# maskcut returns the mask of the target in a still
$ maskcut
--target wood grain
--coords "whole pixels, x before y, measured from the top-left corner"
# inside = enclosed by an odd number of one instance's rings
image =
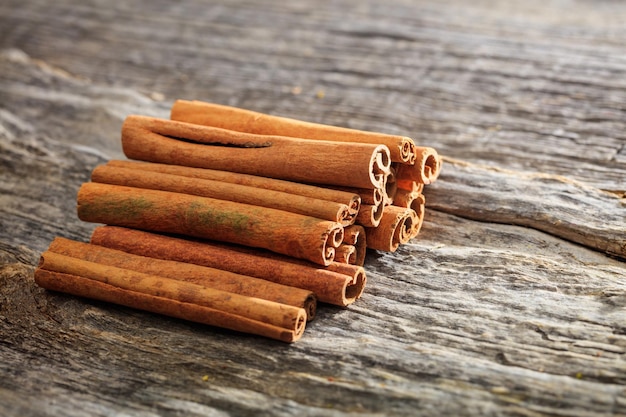
[[[515,3],[490,1],[308,1],[148,2],[5,0],[0,8],[0,416],[84,415],[189,416],[505,415],[526,416],[551,415],[588,416],[626,415],[626,267],[625,259],[626,97],[626,5],[618,2],[533,0]],[[169,108],[176,98],[206,100],[304,120],[410,136],[446,156],[440,180],[426,188],[426,218],[419,236],[393,254],[370,251],[365,265],[369,281],[362,298],[345,310],[322,304],[299,343],[290,345],[43,290],[35,285],[32,274],[40,254],[56,235],[87,241],[93,226],[76,218],[76,192],[96,165],[121,155],[120,128],[128,113],[168,118]]]

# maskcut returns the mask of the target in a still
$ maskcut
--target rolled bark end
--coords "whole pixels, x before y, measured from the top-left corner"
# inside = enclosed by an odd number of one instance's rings
[[[410,208],[414,211],[415,215],[412,226],[411,239],[417,236],[421,229],[424,220],[425,210],[425,197],[420,193],[411,203]]]
[[[351,199],[348,205],[350,213],[353,217],[357,214],[360,208],[361,204],[361,198],[360,196],[355,194]]]
[[[416,180],[424,184],[429,184],[436,180],[439,174],[441,166],[441,159],[435,149],[428,147],[419,147],[418,149],[414,172],[417,176]]]
[[[407,188],[410,183],[409,181],[413,181],[424,184],[429,184],[435,181],[439,175],[441,169],[442,159],[434,148],[426,147],[416,147],[416,162],[412,165],[401,165],[399,166],[397,175],[400,188]]]
[[[384,187],[385,180],[390,172],[391,161],[389,149],[384,145],[378,145],[375,150],[372,158],[370,162],[370,177],[373,188]]]
[[[331,229],[329,239],[331,242],[334,248],[338,248],[340,246],[344,239],[344,231],[343,227],[338,227]]]
[[[394,198],[398,189],[398,185],[395,181],[393,182],[387,182],[385,186],[385,204],[387,205],[392,204]]]
[[[344,228],[344,239],[342,243],[345,244],[351,245],[355,245],[359,239],[362,232],[362,227],[360,227],[355,225],[351,225],[351,226]]]
[[[395,252],[401,243],[405,243],[410,239],[410,235],[412,220],[411,209],[392,206],[386,206],[380,223],[376,228],[367,228],[367,247],[373,249],[391,252]]]
[[[330,263],[334,261],[335,255],[335,248],[333,247],[325,247],[323,253],[324,256],[322,264],[326,266]]]
[[[310,294],[305,300],[303,306],[302,306],[307,316],[307,321],[310,321],[314,319],[316,315],[317,305],[317,299],[315,295],[314,294]]]
[[[377,227],[380,223],[383,213],[384,208],[384,204],[370,205],[364,204],[356,218],[356,223],[366,227]]]
[[[361,267],[357,272],[353,281],[345,287],[345,300],[347,306],[360,298],[363,293],[366,283],[366,277],[365,272]]]
[[[415,160],[416,156],[415,151],[415,145],[414,141],[410,138],[406,137],[402,137],[402,139],[399,148],[399,152],[400,158],[403,163],[413,164]]]
[[[367,282],[366,273],[362,266],[355,265],[336,262],[334,262],[326,268],[329,271],[346,276],[346,280],[342,292],[343,296],[342,305],[347,306],[356,301],[363,293]]]
[[[356,249],[353,245],[345,244],[341,244],[336,250],[335,261],[338,262],[350,264],[355,264],[356,260]]]
[[[343,206],[343,208],[342,206],[337,214],[336,219],[337,223],[338,222],[343,226],[348,226],[354,223],[355,219],[355,215],[350,209],[348,206]]]
[[[409,209],[405,215],[402,218],[394,233],[394,242],[399,242],[399,244],[405,244],[411,239],[414,226],[414,222],[418,220],[417,216],[413,210]]]

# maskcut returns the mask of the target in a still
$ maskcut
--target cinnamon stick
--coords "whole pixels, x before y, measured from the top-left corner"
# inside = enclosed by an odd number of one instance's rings
[[[307,312],[307,319],[312,321],[316,312],[316,296],[310,291],[279,284],[265,280],[218,269],[206,267],[188,263],[149,258],[97,245],[79,242],[63,238],[57,236],[49,246],[48,251],[54,253],[95,263],[182,281],[214,289],[262,299],[302,308]]]
[[[399,164],[396,175],[397,177],[397,181],[404,181],[409,180],[419,182],[425,184],[430,184],[436,180],[440,172],[442,163],[442,159],[434,148],[428,147],[415,147],[416,153],[416,159],[414,165],[403,164]]]
[[[414,143],[412,139],[403,136],[383,134],[314,123],[260,113],[248,110],[205,102],[177,100],[171,110],[171,119],[208,126],[212,126],[239,131],[265,135],[278,135],[319,140],[366,143],[375,144],[384,144],[391,150],[391,160],[411,164],[415,161]]]
[[[355,246],[355,260],[352,264],[363,266],[365,260],[367,247],[366,236],[366,232],[364,227],[360,225],[355,224],[344,228],[344,243],[346,243]]]
[[[348,205],[276,191],[218,181],[184,177],[157,172],[106,165],[100,165],[92,171],[91,179],[95,182],[194,195],[276,209],[340,223],[344,226],[354,223],[355,217],[351,212]]]
[[[339,223],[327,221],[284,211],[214,199],[183,194],[96,183],[84,183],[78,193],[78,217],[84,221],[129,227],[133,228],[186,235],[223,241],[267,249],[293,257],[305,259],[321,265],[327,265],[334,259],[335,249],[343,240],[343,228]]]
[[[336,248],[336,252],[335,261],[342,263],[352,264],[356,264],[356,249],[354,245],[343,244]]]
[[[395,252],[401,243],[406,243],[411,237],[413,230],[413,222],[417,220],[417,216],[413,210],[409,208],[404,208],[391,205],[384,207],[382,218],[378,227],[372,228],[366,228],[367,240],[368,248],[385,251]]]
[[[385,145],[360,143],[320,141],[281,136],[265,136],[182,122],[141,116],[127,116],[122,128],[122,144],[125,155],[132,159],[193,167],[214,169],[269,177],[299,182],[350,186],[367,188],[380,187],[388,174],[390,165],[389,150]]]
[[[414,191],[410,191],[403,189],[399,189],[392,205],[405,208],[411,208],[414,212],[414,219],[411,225],[412,230],[411,233],[411,238],[414,238],[419,233],[424,219],[425,207],[425,197],[421,193]]]
[[[324,268],[308,262],[255,249],[223,244],[211,241],[197,241],[113,226],[102,226],[95,229],[91,238],[91,243],[147,257],[197,264],[273,281],[281,284],[305,289],[314,293],[321,302],[344,306],[351,304],[362,294],[366,281],[366,275],[362,267],[353,265],[345,265],[334,262]]]
[[[359,212],[356,217],[355,222],[363,226],[373,228],[378,227],[383,216],[384,204],[372,205],[366,204],[362,204]]]
[[[121,160],[109,160],[106,165],[110,166],[156,172],[193,178],[211,180],[275,191],[344,204],[348,206],[352,215],[356,215],[359,210],[361,202],[359,194],[341,191],[326,187],[321,187],[289,181],[232,172],[182,166],[135,161]]]
[[[306,325],[306,313],[304,309],[246,296],[215,290],[198,285],[90,262],[46,251],[42,254],[39,266],[35,272],[35,282],[44,288],[114,303],[239,331],[243,331],[288,342],[297,341],[302,335]]]

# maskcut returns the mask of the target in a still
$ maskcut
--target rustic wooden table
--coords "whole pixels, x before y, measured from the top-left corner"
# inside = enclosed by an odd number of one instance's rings
[[[475,1],[213,1],[87,1],[3,0],[0,9],[0,416],[61,416],[460,415],[626,415],[626,2],[585,0]],[[40,254],[56,235],[86,241],[94,225],[78,221],[75,212],[75,192],[96,164],[122,156],[118,134],[124,118],[131,113],[166,117],[176,98],[199,99],[313,121],[411,136],[446,156],[441,179],[426,190],[427,216],[420,236],[393,254],[372,252],[367,259],[368,285],[362,299],[346,310],[323,305],[299,342],[290,345],[43,290],[34,284],[33,271]]]

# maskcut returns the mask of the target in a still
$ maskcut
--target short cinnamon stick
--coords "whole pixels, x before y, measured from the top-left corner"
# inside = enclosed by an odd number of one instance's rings
[[[414,149],[415,145],[412,139],[402,136],[377,133],[339,127],[308,122],[265,114],[243,109],[205,102],[177,100],[171,110],[171,119],[209,126],[214,126],[244,132],[266,135],[279,135],[318,140],[352,142],[376,144],[384,144],[391,150],[391,160],[412,164],[415,159]]]
[[[440,172],[442,163],[442,159],[434,148],[428,147],[416,147],[416,160],[413,165],[403,164],[399,164],[398,169],[396,174],[398,182],[409,180],[419,182],[425,184],[430,184],[436,180]]]
[[[312,292],[298,288],[283,285],[261,279],[188,263],[149,258],[97,245],[79,242],[63,238],[57,237],[50,244],[48,251],[54,253],[95,263],[178,280],[214,289],[262,299],[302,308],[307,312],[307,319],[312,321],[316,312],[316,298]]]
[[[263,248],[287,255],[308,260],[321,265],[327,265],[334,259],[335,249],[343,240],[343,228],[339,223],[327,221],[278,210],[207,198],[175,193],[96,183],[84,183],[78,193],[78,217],[84,221],[200,237]]]
[[[372,249],[393,252],[395,252],[401,243],[406,243],[411,237],[413,227],[413,223],[416,219],[416,215],[412,209],[408,208],[403,208],[391,205],[384,207],[382,218],[378,227],[372,228],[366,228],[367,240],[367,246]]]
[[[223,244],[210,241],[197,241],[113,226],[102,226],[95,229],[91,238],[91,243],[157,259],[165,259],[217,268],[241,274],[265,279],[285,285],[306,289],[315,293],[319,301],[342,306],[346,306],[354,302],[362,293],[366,283],[366,275],[362,267],[351,265],[345,265],[333,262],[325,268],[312,263],[255,249]]]
[[[336,247],[336,252],[335,261],[338,262],[350,264],[356,264],[356,250],[355,246],[346,244],[341,244],[337,249]]]
[[[296,341],[302,336],[306,323],[305,309],[212,289],[189,283],[90,262],[45,251],[35,272],[35,282],[44,288],[115,303],[230,329],[248,332],[288,342]]]
[[[367,188],[380,187],[388,174],[390,165],[389,150],[385,145],[360,143],[319,141],[280,136],[265,136],[182,122],[141,116],[128,116],[122,127],[122,146],[127,157],[140,160],[193,167],[214,169],[262,176],[300,182],[350,186]]]
[[[366,234],[365,228],[363,226],[355,224],[344,228],[344,243],[350,244],[355,247],[355,260],[353,264],[363,266],[365,261],[366,253],[367,249]]]
[[[347,205],[333,202],[276,191],[218,181],[192,178],[156,172],[105,165],[100,165],[92,171],[91,179],[95,182],[194,195],[276,209],[340,223],[344,226],[354,223],[355,219]]]
[[[383,216],[384,204],[372,205],[366,204],[362,204],[359,212],[356,217],[355,222],[363,226],[373,228],[378,227]]]

